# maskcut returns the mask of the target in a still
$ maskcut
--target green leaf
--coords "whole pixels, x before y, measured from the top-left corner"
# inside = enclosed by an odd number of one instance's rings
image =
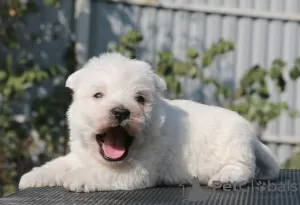
[[[270,76],[273,80],[277,80],[279,77],[280,79],[284,68],[286,64],[285,62],[280,59],[275,59],[277,60],[274,60],[271,66],[270,73],[269,71]]]
[[[11,73],[13,69],[13,63],[12,65],[13,60],[12,59],[12,55],[10,54],[6,56],[5,63],[5,67],[8,72]]]
[[[202,56],[201,63],[203,67],[204,68],[205,68],[209,67],[212,63],[212,55],[208,53],[206,54],[205,54]]]
[[[269,98],[270,94],[269,96],[268,88],[265,86],[266,87],[261,87],[257,88],[257,91],[260,97],[264,99],[265,99]]]
[[[189,70],[189,68],[187,64],[188,63],[182,62],[178,62],[174,64],[174,73],[180,76],[186,75]]]
[[[221,88],[221,90],[225,99],[227,99],[231,97],[232,95],[232,90],[230,88],[225,86],[226,85],[222,85]]]
[[[127,34],[126,36],[128,41],[132,43],[136,44],[140,43],[143,39],[142,35],[137,31],[135,30],[130,30]]]
[[[190,48],[188,49],[187,50],[186,55],[188,58],[195,59],[199,56],[199,53],[196,49]]]
[[[59,6],[59,0],[44,0],[44,4],[48,6],[57,7]]]
[[[197,76],[197,72],[198,74],[196,66],[192,66],[192,68],[190,70],[189,74],[192,79],[195,79]]]
[[[58,70],[55,66],[51,66],[48,71],[51,77],[54,77],[58,75]]]
[[[297,80],[300,76],[300,69],[296,67],[294,67],[290,72],[290,78],[293,80]]]
[[[157,65],[157,72],[164,76],[165,75],[173,75],[174,57],[172,53],[170,52],[160,52],[158,55],[158,61],[159,61]]]
[[[288,110],[289,108],[288,103],[286,102],[282,102],[279,104],[281,109]]]
[[[286,87],[286,83],[284,78],[283,75],[280,75],[277,80],[277,90],[280,92],[284,92],[284,91]]]
[[[244,115],[248,112],[249,106],[249,105],[245,103],[241,103],[239,104],[233,105],[229,108],[234,111],[235,111],[244,116],[246,116]]]
[[[229,52],[230,51],[231,51],[235,50],[235,46],[233,42],[228,42],[227,48]]]
[[[11,94],[12,93],[12,89],[10,87],[6,87],[5,89],[4,87],[3,93],[5,97],[9,97]]]
[[[297,80],[300,76],[300,58],[299,58],[295,60],[294,64],[295,64],[290,71],[290,78],[293,80]]]
[[[7,74],[5,71],[0,71],[0,81],[4,80],[5,78],[6,80]]]

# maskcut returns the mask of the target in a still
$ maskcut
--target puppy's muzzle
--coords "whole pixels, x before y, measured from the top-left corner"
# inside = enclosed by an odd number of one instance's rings
[[[110,162],[115,162],[122,161],[127,155],[129,151],[129,147],[130,147],[134,139],[134,137],[128,134],[128,133],[125,128],[121,127],[122,126],[118,126],[116,127],[111,127],[107,129],[105,133],[100,134],[96,134],[96,140],[98,143],[100,147],[100,153],[104,159]]]
[[[127,109],[123,107],[116,107],[112,109],[111,108],[111,112],[114,118],[120,123],[122,123],[124,120],[129,119],[130,115],[130,111]]]
[[[129,149],[135,137],[130,134],[130,126],[129,121],[131,112],[126,108],[121,105],[110,110],[110,118],[111,122],[110,126],[105,129],[101,131],[101,133],[96,134],[96,141],[99,143],[100,153],[105,160],[111,162],[118,162],[123,160],[127,156]]]

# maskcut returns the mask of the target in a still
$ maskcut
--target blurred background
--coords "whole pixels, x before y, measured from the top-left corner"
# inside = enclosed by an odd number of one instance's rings
[[[71,101],[71,91],[64,87],[66,77],[80,67],[90,57],[108,51],[118,51],[129,57],[142,59],[152,64],[155,71],[166,80],[169,89],[164,93],[167,98],[184,98],[200,102],[224,107],[236,111],[254,123],[259,131],[259,137],[277,156],[283,168],[300,168],[300,79],[300,2],[295,0],[125,0],[0,0],[0,197],[16,190],[18,182],[22,174],[46,161],[68,152],[68,132],[65,113]]]

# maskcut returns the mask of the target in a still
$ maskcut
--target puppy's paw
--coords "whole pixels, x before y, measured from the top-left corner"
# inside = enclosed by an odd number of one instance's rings
[[[233,165],[229,165],[227,166],[226,166],[218,172],[218,173],[211,177],[208,183],[208,186],[213,187],[215,187],[217,183],[217,185],[223,184],[221,185],[228,184],[238,184],[242,185],[248,182],[251,178],[252,174],[251,170],[250,170],[245,167],[237,166]]]
[[[62,173],[58,173],[50,169],[44,168],[36,168],[34,169],[28,173],[24,174],[21,178],[19,184],[19,189],[24,189],[30,187],[44,187],[48,186],[50,187],[55,186],[59,186],[63,183],[61,183],[62,179]]]
[[[72,171],[66,176],[65,177],[63,183],[64,188],[70,191],[79,192],[93,192],[98,191],[100,190],[98,178],[93,175],[94,174],[89,174],[89,172],[87,170],[83,169],[79,169]]]

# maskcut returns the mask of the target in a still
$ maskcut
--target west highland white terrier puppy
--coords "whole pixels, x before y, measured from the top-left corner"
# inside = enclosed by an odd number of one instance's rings
[[[144,188],[154,186],[160,183],[169,184],[175,184],[190,183],[193,178],[197,178],[200,183],[212,186],[216,183],[245,183],[254,178],[263,179],[276,179],[279,172],[278,162],[270,150],[257,139],[257,134],[251,124],[237,113],[218,107],[206,105],[186,100],[166,100],[159,94],[166,89],[166,82],[154,73],[150,65],[145,62],[137,60],[132,60],[116,53],[107,53],[97,57],[91,58],[83,68],[70,75],[65,85],[73,90],[73,101],[67,113],[70,132],[69,144],[71,153],[53,160],[40,167],[34,169],[21,177],[19,188],[51,186],[63,186],[68,190],[80,192],[88,192],[106,190],[128,190]]]

